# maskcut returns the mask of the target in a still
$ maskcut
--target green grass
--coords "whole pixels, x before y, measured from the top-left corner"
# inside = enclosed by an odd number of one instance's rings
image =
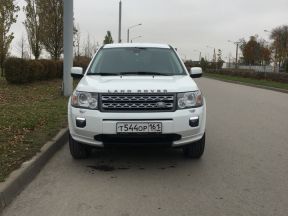
[[[44,81],[25,85],[9,85],[4,79],[0,79],[0,182],[5,180],[5,179],[11,172],[19,167],[23,162],[28,160],[34,156],[46,142],[56,135],[59,130],[67,126],[67,98],[61,96],[61,80]]]
[[[245,78],[238,76],[232,76],[219,74],[205,73],[204,76],[209,78],[214,78],[222,80],[231,81],[241,82],[244,83],[258,85],[267,87],[271,87],[276,88],[288,90],[288,83],[283,83],[267,80],[261,80],[250,78]]]

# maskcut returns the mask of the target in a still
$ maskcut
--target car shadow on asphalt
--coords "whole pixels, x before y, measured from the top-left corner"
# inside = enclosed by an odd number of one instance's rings
[[[178,166],[187,165],[187,162],[190,167],[192,163],[196,166],[202,163],[202,159],[198,160],[189,159],[184,157],[181,148],[177,149],[160,147],[126,146],[125,147],[121,146],[122,147],[115,147],[103,149],[94,149],[91,154],[89,159],[85,160],[85,164],[91,172],[101,171],[106,172],[130,170],[137,170],[141,171],[148,170],[163,170],[177,169]]]

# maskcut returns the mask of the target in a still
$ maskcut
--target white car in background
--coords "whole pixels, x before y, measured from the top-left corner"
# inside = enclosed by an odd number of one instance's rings
[[[126,144],[143,145],[164,145],[183,148],[184,155],[191,158],[200,158],[204,151],[205,141],[206,108],[205,99],[193,79],[202,75],[202,68],[192,68],[189,73],[173,47],[163,44],[150,44],[130,43],[128,44],[109,44],[101,47],[90,63],[84,75],[82,68],[76,67],[72,68],[72,77],[82,77],[69,101],[68,108],[68,116],[70,136],[69,143],[71,155],[76,159],[88,157],[92,147],[103,147],[111,145],[120,146]]]

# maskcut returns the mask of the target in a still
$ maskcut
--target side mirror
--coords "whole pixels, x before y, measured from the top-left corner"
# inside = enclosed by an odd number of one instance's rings
[[[192,67],[190,70],[190,77],[193,78],[198,78],[202,76],[202,68],[200,67]]]
[[[71,72],[71,76],[74,78],[82,78],[83,76],[83,68],[81,67],[72,67]]]

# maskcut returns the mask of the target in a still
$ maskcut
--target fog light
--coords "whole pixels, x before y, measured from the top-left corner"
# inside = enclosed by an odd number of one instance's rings
[[[198,127],[199,125],[199,117],[198,116],[196,117],[191,117],[189,120],[189,125],[192,127]]]
[[[82,117],[77,117],[76,120],[76,126],[80,128],[82,128],[86,127],[86,119]]]

